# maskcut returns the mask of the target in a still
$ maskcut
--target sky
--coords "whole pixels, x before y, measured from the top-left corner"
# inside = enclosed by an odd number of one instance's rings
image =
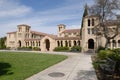
[[[91,5],[93,2],[93,0],[0,0],[0,37],[2,37],[6,36],[6,33],[9,32],[16,31],[17,29],[17,25],[21,24],[25,24],[30,25],[32,30],[42,32],[53,34],[57,34],[57,29],[58,29],[57,25],[61,24],[65,24],[67,29],[75,28],[80,28],[81,26],[81,20],[83,15],[84,7],[85,4]]]

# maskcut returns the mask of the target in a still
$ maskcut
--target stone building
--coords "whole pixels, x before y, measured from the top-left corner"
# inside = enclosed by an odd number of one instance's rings
[[[22,24],[17,26],[17,31],[13,32],[9,32],[7,33],[7,37],[6,46],[15,49],[19,47],[30,47],[28,46],[34,47],[38,47],[42,50],[40,51],[54,51],[52,50],[56,47],[62,47],[64,46],[69,47],[76,46],[80,46],[82,47],[82,51],[85,52],[91,50],[97,50],[99,46],[103,46],[104,48],[106,40],[103,34],[97,35],[96,36],[95,26],[99,24],[99,20],[98,17],[93,15],[89,16],[88,15],[83,18],[83,27],[81,28],[81,32],[82,34],[80,38],[80,29],[66,29],[66,25],[62,24],[58,25],[58,34],[56,35],[49,34],[41,32],[33,31],[32,31],[30,26],[28,25]],[[120,34],[114,38],[114,39],[109,42],[109,44],[108,48],[112,48],[110,49],[116,48],[120,48]],[[117,19],[118,20],[111,21],[107,21],[109,22],[105,25],[107,26],[111,29],[115,29],[117,25],[117,21],[119,21],[120,19],[119,15]]]
[[[103,34],[104,33],[100,31],[102,30],[95,30],[96,26],[100,25],[99,24],[99,18],[97,16],[93,15],[88,16],[88,15],[84,17],[83,20],[83,26],[81,30],[82,32],[80,33],[82,33],[81,37],[81,41],[82,51],[85,52],[91,50],[92,50],[96,51],[100,46],[105,47],[106,40]],[[112,20],[108,21],[105,23],[104,23],[107,28],[108,26],[108,30],[111,30],[110,35],[113,35],[112,30],[115,30],[117,28],[118,24],[119,21],[120,23],[119,19],[120,21],[120,17],[118,16],[116,20]],[[108,48],[112,49],[116,48],[120,48],[120,34],[119,34],[113,39],[111,39],[108,45]]]
[[[7,37],[6,46],[12,48],[10,49],[15,49],[19,47],[30,47],[28,46],[34,47],[38,47],[42,50],[40,51],[54,51],[52,50],[56,47],[62,47],[64,46],[69,47],[76,46],[80,46],[81,42],[80,37],[79,33],[80,35],[80,29],[66,29],[66,25],[62,24],[58,25],[58,35],[54,35],[41,32],[33,31],[31,30],[31,26],[24,24],[19,25],[17,27],[17,31],[12,32],[8,32],[7,35]]]

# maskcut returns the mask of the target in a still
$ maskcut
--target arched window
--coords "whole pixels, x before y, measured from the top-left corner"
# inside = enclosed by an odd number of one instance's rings
[[[29,42],[27,42],[28,44],[29,47]]]
[[[63,47],[63,41],[61,41],[61,47]]]
[[[39,42],[39,47],[40,45],[40,40]]]
[[[68,47],[68,43],[69,42],[65,41],[65,46]]]
[[[113,48],[116,47],[116,41],[114,39],[112,42],[112,46]]]
[[[94,49],[94,40],[93,39],[89,39],[88,42],[88,49]]]
[[[74,41],[74,46],[76,46],[76,41]]]
[[[94,26],[95,22],[94,24],[94,19],[92,19],[92,26]]]
[[[88,26],[90,26],[90,19],[88,19]]]
[[[118,40],[118,46],[120,49],[120,40]]]
[[[60,45],[59,41],[57,41],[58,47],[60,47]]]
[[[78,46],[80,46],[80,41],[78,41]]]
[[[69,47],[71,47],[71,41],[69,41]]]

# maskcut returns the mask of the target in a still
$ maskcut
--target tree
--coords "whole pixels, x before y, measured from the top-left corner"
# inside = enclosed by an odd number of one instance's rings
[[[88,15],[88,8],[87,3],[84,8],[84,13],[83,14],[81,27],[80,32],[80,37],[81,35],[82,36],[82,32],[83,24],[84,17]],[[81,38],[82,38],[82,37],[81,37]]]
[[[0,49],[2,49],[6,48],[5,44],[6,38],[7,37],[4,37],[0,38]]]
[[[110,41],[110,40],[115,38],[119,33],[120,23],[120,18],[119,20],[115,20],[117,13],[118,10],[120,10],[120,0],[95,0],[93,5],[89,8],[90,13],[98,16],[99,22],[99,23],[100,24],[96,25],[95,29],[96,27],[96,34],[97,32],[101,32],[101,34],[103,34],[106,40],[105,48],[107,48],[108,44]],[[113,24],[117,26],[113,28],[110,28],[110,24]]]

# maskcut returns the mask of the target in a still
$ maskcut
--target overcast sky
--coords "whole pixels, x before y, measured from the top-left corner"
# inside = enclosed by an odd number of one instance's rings
[[[93,2],[93,0],[0,0],[0,37],[6,36],[6,34],[7,32],[16,31],[17,25],[21,24],[25,24],[30,25],[32,30],[34,30],[47,33],[53,34],[57,34],[57,25],[60,24],[65,24],[69,29],[72,28],[80,28],[81,26],[81,21],[83,13],[85,3],[86,4],[91,5]]]

